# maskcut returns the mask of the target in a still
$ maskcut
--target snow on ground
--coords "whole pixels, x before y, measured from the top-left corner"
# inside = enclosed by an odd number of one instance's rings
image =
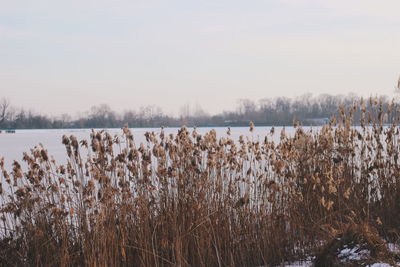
[[[299,261],[297,262],[289,263],[284,265],[284,267],[311,267],[313,266],[312,261]],[[375,263],[371,265],[368,265],[368,267],[394,267],[394,266],[387,263]]]
[[[392,265],[385,263],[375,263],[369,266],[370,267],[392,267]]]
[[[391,251],[392,253],[399,254],[400,254],[400,246],[398,244],[392,243],[388,243],[387,246],[390,252]]]
[[[296,261],[298,262],[289,263],[284,265],[284,267],[311,267],[313,266],[312,261]]]
[[[355,261],[364,259],[369,257],[370,255],[370,251],[365,249],[361,249],[357,244],[356,246],[349,248],[346,246],[339,252],[338,256],[339,260],[343,263],[345,263],[349,261]]]
[[[344,264],[348,263],[351,261],[355,261],[364,259],[370,257],[370,250],[362,249],[357,245],[353,247],[349,247],[345,246],[338,254],[338,259]],[[298,261],[290,263],[286,263],[282,266],[287,267],[312,267],[313,263],[312,258],[302,261]],[[392,243],[388,243],[387,246],[390,251],[394,253],[400,253],[400,246]],[[395,267],[387,263],[373,263],[375,264],[368,265],[368,267]]]

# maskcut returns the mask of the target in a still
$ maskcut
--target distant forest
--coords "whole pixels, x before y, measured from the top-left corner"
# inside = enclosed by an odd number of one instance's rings
[[[164,114],[160,107],[154,106],[146,106],[120,113],[115,112],[106,104],[91,107],[88,111],[74,118],[69,114],[64,114],[56,117],[39,114],[22,108],[17,108],[5,98],[0,98],[0,129],[40,129],[63,128],[114,128],[121,127],[126,123],[131,127],[179,127],[183,125],[200,127],[205,126],[248,126],[251,120],[258,126],[283,126],[292,125],[295,120],[302,125],[321,125],[328,121],[333,116],[337,116],[340,104],[347,108],[360,101],[360,97],[353,94],[347,95],[325,95],[314,96],[309,93],[295,98],[281,97],[261,99],[257,102],[247,99],[238,100],[237,108],[232,111],[226,111],[216,115],[210,115],[199,107],[192,108],[188,105],[181,107],[180,115],[176,117]],[[379,104],[385,109],[394,101],[385,96],[379,96]],[[366,109],[370,109],[374,105],[370,98],[365,100]],[[359,112],[355,112],[355,121],[358,121]]]

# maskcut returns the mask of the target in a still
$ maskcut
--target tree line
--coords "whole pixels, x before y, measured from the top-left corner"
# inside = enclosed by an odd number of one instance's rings
[[[251,120],[258,126],[287,126],[296,121],[303,125],[319,125],[328,121],[333,116],[337,115],[339,106],[342,105],[347,108],[356,102],[360,101],[360,97],[353,94],[345,95],[331,95],[325,94],[316,96],[306,94],[299,97],[290,98],[286,97],[264,98],[258,101],[243,99],[238,100],[236,109],[211,116],[199,106],[193,107],[186,105],[182,106],[179,116],[166,115],[158,106],[145,106],[120,113],[115,112],[106,104],[94,106],[80,116],[73,118],[71,114],[64,114],[60,116],[43,115],[23,108],[14,107],[6,98],[0,98],[0,129],[39,129],[62,128],[113,128],[120,127],[127,123],[131,127],[179,127],[183,125],[200,127],[205,126],[213,127],[218,126],[247,126]],[[379,104],[386,108],[394,101],[385,96],[379,96]],[[365,101],[366,109],[372,108],[373,103],[367,99]],[[355,112],[355,121],[358,121],[359,112]]]

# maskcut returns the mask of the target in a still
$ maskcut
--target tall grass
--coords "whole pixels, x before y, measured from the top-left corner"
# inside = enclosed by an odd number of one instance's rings
[[[112,136],[104,131],[92,132],[90,141],[79,141],[73,136],[64,136],[62,140],[68,154],[68,164],[59,166],[40,145],[24,155],[23,159],[28,167],[24,170],[16,160],[10,173],[4,165],[4,160],[0,160],[2,189],[0,213],[1,217],[0,264],[11,266],[250,266],[273,265],[314,253],[317,247],[351,224],[368,224],[377,229],[384,238],[396,243],[398,237],[400,213],[399,111],[394,110],[394,104],[384,111],[378,100],[370,99],[375,108],[373,113],[366,112],[362,102],[347,110],[340,108],[340,116],[317,131],[305,131],[298,125],[294,136],[287,136],[283,129],[279,143],[272,142],[273,130],[262,140],[252,134],[254,125],[250,125],[249,134],[233,141],[229,129],[226,135],[218,138],[214,129],[202,136],[194,130],[190,132],[183,126],[176,135],[146,133],[146,143],[136,146],[133,135],[126,125],[120,136]],[[361,126],[353,127],[352,113],[362,112]]]

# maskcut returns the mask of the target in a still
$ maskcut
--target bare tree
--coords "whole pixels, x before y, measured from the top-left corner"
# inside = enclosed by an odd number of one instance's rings
[[[244,115],[244,114],[248,115],[255,112],[257,108],[257,106],[254,101],[253,101],[249,99],[240,99],[237,101],[239,106],[238,108],[238,112],[242,115]]]
[[[196,102],[196,103],[193,110],[193,116],[199,118],[203,118],[208,116],[208,115],[203,109],[200,104]]]
[[[9,100],[5,98],[1,98],[0,101],[0,125],[3,125],[7,117],[9,110],[10,106],[10,102]]]
[[[191,107],[189,103],[188,103],[184,104],[184,105],[180,107],[180,118],[182,119],[186,119],[190,117],[191,115]]]

